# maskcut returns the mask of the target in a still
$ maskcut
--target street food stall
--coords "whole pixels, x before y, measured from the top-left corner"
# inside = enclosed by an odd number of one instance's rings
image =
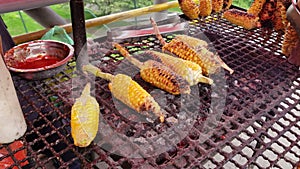
[[[154,32],[149,18],[149,23],[138,27],[121,27],[101,38],[89,40],[85,45],[85,35],[80,37],[76,33],[86,31],[74,29],[75,51],[75,57],[69,60],[63,70],[46,79],[29,80],[12,72],[12,78],[27,126],[25,134],[13,143],[0,145],[0,163],[7,163],[7,168],[121,168],[125,169],[136,168],[234,168],[276,168],[293,169],[299,167],[300,155],[300,75],[299,66],[290,63],[282,51],[285,31],[266,26],[262,26],[248,30],[225,19],[222,12],[213,12],[207,16],[190,19],[182,13],[170,21],[158,21],[157,26],[164,40],[168,45],[179,34],[183,34],[203,40],[207,43],[206,49],[219,56],[233,72],[223,69],[207,77],[213,80],[212,84],[200,82],[190,87],[189,94],[174,95],[154,86],[143,79],[139,69],[114,45],[117,43],[127,50],[129,54],[144,63],[150,58],[143,51],[162,51],[163,45]],[[164,112],[164,120],[146,118],[118,98],[116,93],[112,94],[112,89],[109,84],[110,80],[94,76],[90,73],[82,72],[76,61],[80,57],[84,58],[83,62],[92,65],[102,72],[113,75],[124,74],[129,76],[154,98]],[[80,96],[83,88],[87,83],[91,83],[91,97],[95,98],[99,105],[99,120],[95,137],[89,145],[81,147],[74,144],[75,138],[72,132],[71,124],[75,121],[71,115],[72,107]],[[103,23],[114,22],[112,15],[85,21],[85,25],[93,25],[97,22]],[[148,14],[162,8],[155,5],[142,9],[137,9],[140,16],[144,13]],[[124,79],[124,84],[115,85],[120,88],[115,90],[121,92],[127,90],[127,83]],[[162,4],[170,7],[178,6],[177,1]],[[73,18],[73,27],[82,22]],[[134,17],[134,15],[116,14],[116,16],[127,16]],[[87,48],[84,52],[80,54],[82,48]],[[67,29],[72,25],[63,25]]]

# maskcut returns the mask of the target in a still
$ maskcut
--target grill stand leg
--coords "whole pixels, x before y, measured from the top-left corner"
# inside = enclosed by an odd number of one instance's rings
[[[85,26],[84,9],[84,5],[83,0],[72,0],[70,1],[71,15],[72,25],[74,42],[74,46],[75,50],[74,54],[75,54],[77,70],[81,70],[82,66],[88,63],[88,59],[86,41],[86,31]]]

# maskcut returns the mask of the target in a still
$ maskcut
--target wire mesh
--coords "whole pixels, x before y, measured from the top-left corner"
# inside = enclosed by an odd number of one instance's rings
[[[247,31],[228,22],[219,15],[214,14],[209,17],[196,20],[190,22],[189,34],[194,37],[201,31],[208,37],[211,43],[220,56],[231,68],[235,70],[234,74],[225,73],[227,92],[224,111],[221,117],[216,123],[217,127],[210,131],[210,137],[203,142],[201,138],[207,134],[203,132],[202,124],[208,115],[214,112],[209,111],[211,90],[210,86],[201,84],[197,86],[201,95],[196,97],[201,100],[201,104],[198,108],[197,121],[192,127],[188,135],[177,144],[171,147],[165,152],[148,157],[142,151],[140,158],[131,158],[119,155],[118,150],[126,148],[127,153],[135,153],[134,145],[124,145],[122,141],[118,146],[109,144],[108,140],[113,139],[117,142],[123,138],[100,131],[97,137],[101,138],[86,148],[79,148],[73,145],[73,141],[70,134],[70,110],[75,98],[70,98],[71,93],[80,89],[82,85],[75,79],[90,80],[90,76],[85,76],[75,71],[75,61],[70,62],[65,70],[52,78],[40,81],[27,81],[17,76],[13,76],[17,92],[28,127],[26,134],[20,139],[25,145],[14,151],[7,145],[0,145],[0,149],[7,149],[8,153],[0,158],[0,160],[11,158],[13,162],[9,168],[21,167],[26,168],[155,168],[283,168],[292,168],[299,164],[300,152],[300,107],[299,103],[300,93],[300,83],[299,68],[287,62],[280,50],[284,32],[277,32],[268,28],[263,28]],[[120,111],[112,104],[113,98],[107,86],[108,82],[96,77],[93,90],[101,108],[101,118],[115,130],[128,137],[135,137],[140,136],[144,138],[163,132],[172,124],[150,125],[136,123],[124,117],[122,113],[130,110],[125,105]],[[117,51],[109,47],[107,42],[96,42],[89,45],[90,62],[107,72],[113,73],[118,68],[122,72],[138,71],[127,63],[120,67],[120,62],[124,59]],[[125,39],[122,43],[131,53],[148,49],[160,49],[161,45],[154,36]],[[169,113],[171,117],[178,118],[180,101],[171,95],[167,95],[166,104],[163,108]],[[137,75],[133,78],[149,92],[155,88],[146,83]],[[27,149],[27,156],[23,159],[18,159],[14,156],[23,149]],[[168,41],[175,37],[171,34],[163,35]],[[164,138],[163,142],[168,143],[168,138]],[[155,98],[159,97],[159,93],[156,93]],[[193,113],[192,109],[185,112]]]

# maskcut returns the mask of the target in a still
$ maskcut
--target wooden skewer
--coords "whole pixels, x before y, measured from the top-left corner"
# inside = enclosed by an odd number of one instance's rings
[[[85,21],[86,28],[93,27],[105,24],[115,21],[142,15],[149,13],[157,12],[177,7],[179,6],[177,1],[170,1],[172,2],[168,2],[160,4],[153,5],[146,7],[136,9],[118,13],[113,14],[96,18],[90,19]],[[13,37],[15,44],[19,44],[25,42],[33,40],[39,39],[51,28],[49,28],[42,30],[20,35]],[[72,24],[67,24],[59,26],[65,29],[67,33],[71,33],[72,31]]]

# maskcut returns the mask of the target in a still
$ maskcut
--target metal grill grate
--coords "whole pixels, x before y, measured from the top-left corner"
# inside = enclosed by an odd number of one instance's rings
[[[99,131],[96,141],[90,146],[86,148],[78,148],[73,145],[70,133],[70,109],[74,100],[70,96],[82,87],[81,81],[88,80],[93,80],[91,76],[86,77],[74,72],[75,62],[70,62],[64,72],[58,74],[53,78],[41,81],[27,81],[13,75],[13,78],[26,120],[28,126],[28,130],[22,140],[25,146],[12,152],[7,145],[0,145],[0,149],[8,149],[8,155],[0,157],[0,161],[11,157],[14,163],[10,168],[21,166],[22,162],[29,161],[23,168],[78,168],[82,167],[91,168],[217,168],[294,168],[300,160],[300,106],[299,102],[300,94],[300,78],[299,68],[288,63],[280,52],[282,37],[283,33],[263,28],[250,31],[235,26],[222,19],[220,15],[213,15],[207,18],[190,22],[189,34],[196,37],[201,30],[209,38],[211,44],[227,64],[235,70],[234,74],[225,73],[226,84],[224,84],[226,90],[216,94],[227,93],[224,112],[212,125],[212,130],[206,132],[202,125],[215,110],[210,110],[212,90],[211,86],[200,84],[192,89],[200,92],[184,99],[166,94],[165,100],[160,100],[163,93],[145,83],[138,75],[133,78],[152,94],[157,100],[165,102],[164,109],[169,113],[168,118],[186,120],[186,116],[195,116],[196,122],[189,130],[189,134],[165,152],[155,154],[155,144],[150,146],[154,147],[153,151],[146,152],[136,149],[136,144],[124,144],[123,139],[139,137],[145,138],[162,133],[175,124],[169,122],[162,124],[155,123],[154,125],[136,123],[132,115],[127,116],[129,109],[121,103],[114,101],[107,87],[107,81],[96,78],[94,89],[96,97],[101,106],[101,119],[122,136],[117,136],[107,131]],[[123,59],[116,50],[107,49],[107,43],[96,43],[91,46],[91,62],[99,67],[104,71],[114,73],[118,71],[126,73],[137,71],[130,63],[121,60]],[[131,53],[147,49],[157,49],[162,48],[154,36],[127,39],[123,43]],[[13,156],[19,151],[27,148],[27,158],[20,161]],[[125,150],[129,154],[137,152],[140,156],[136,158],[118,155],[120,150]],[[166,145],[171,144],[167,137],[159,141]],[[113,140],[120,144],[114,145],[110,144],[108,140]],[[172,39],[172,34],[163,36],[168,40]],[[182,111],[181,106],[187,104]],[[218,82],[217,77],[212,77]],[[191,108],[197,106],[196,110]]]

